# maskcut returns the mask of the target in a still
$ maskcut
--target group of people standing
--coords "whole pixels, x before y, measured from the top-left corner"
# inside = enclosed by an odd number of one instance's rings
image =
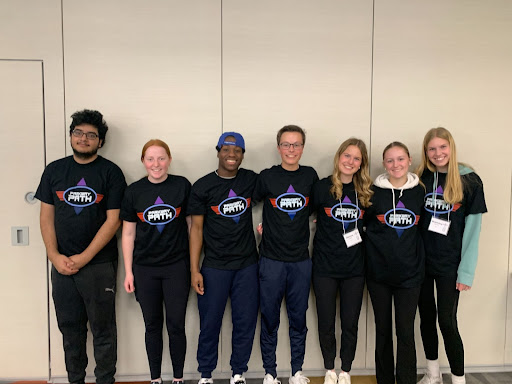
[[[152,383],[161,383],[162,333],[165,317],[175,384],[182,382],[186,349],[185,320],[190,284],[198,296],[200,331],[197,353],[199,384],[213,384],[212,373],[217,365],[219,336],[227,299],[231,298],[232,316],[231,384],[244,384],[259,312],[261,316],[260,346],[265,374],[262,384],[278,384],[276,353],[281,304],[284,297],[289,323],[291,366],[290,384],[307,384],[310,380],[302,374],[307,330],[306,317],[311,281],[316,299],[319,339],[326,371],[324,384],[350,384],[350,372],[356,349],[359,318],[366,281],[374,310],[376,329],[376,375],[378,384],[412,384],[416,382],[416,355],[413,324],[418,306],[421,318],[421,334],[427,359],[427,371],[420,384],[442,383],[438,360],[437,321],[443,336],[454,384],[465,383],[463,344],[456,324],[459,293],[471,288],[476,265],[481,216],[486,210],[482,182],[471,168],[457,162],[455,144],[450,132],[443,128],[431,129],[424,138],[421,164],[416,173],[409,172],[412,160],[404,143],[392,142],[383,150],[384,173],[371,182],[367,149],[363,141],[352,137],[341,144],[334,157],[332,175],[320,180],[313,168],[299,164],[307,137],[300,126],[287,125],[277,132],[277,148],[282,162],[258,174],[241,167],[246,148],[241,133],[223,132],[216,145],[218,168],[191,185],[186,178],[167,173],[172,159],[168,144],[156,138],[145,143],[140,157],[148,175],[127,187],[121,169],[96,153],[104,143],[108,127],[98,111],[83,110],[72,115],[70,138],[73,155],[49,164],[45,171],[35,196],[41,201],[41,230],[52,267],[52,290],[59,328],[63,337],[69,383],[84,383],[87,360],[85,345],[88,320],[94,339],[97,384],[114,383],[116,356],[116,334],[114,300],[117,257],[115,234],[122,221],[122,242],[125,270],[124,289],[134,293],[144,315],[146,348]],[[337,297],[340,301],[341,331],[341,371],[335,371],[336,347],[335,332]],[[262,223],[257,229],[261,236],[258,253],[253,227],[252,207],[255,202],[263,202]],[[309,252],[310,217],[317,216],[312,259]],[[396,371],[393,349],[392,323],[393,304],[397,339]]]

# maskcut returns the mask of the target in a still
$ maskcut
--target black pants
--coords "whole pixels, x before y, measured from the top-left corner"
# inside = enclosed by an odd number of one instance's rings
[[[163,344],[162,334],[164,317],[162,302],[165,304],[165,316],[169,342],[170,353],[173,369],[174,378],[182,378],[187,344],[185,332],[185,321],[186,309],[190,287],[190,271],[187,262],[183,259],[170,265],[156,267],[150,266],[133,265],[134,280],[136,297],[141,307],[145,324],[145,338],[146,348],[152,381],[161,377],[161,371]]]
[[[364,277],[356,277],[344,279],[325,277],[313,274],[313,286],[316,298],[316,302],[318,322],[318,330],[320,345],[324,361],[324,367],[328,370],[334,369],[334,363],[336,355],[335,323],[336,319],[336,301],[338,290],[340,294],[340,308],[341,330],[342,330],[340,355],[342,364],[341,367],[343,371],[350,372],[355,355],[357,342],[358,324],[362,302],[364,286]]]
[[[55,306],[58,325],[63,337],[63,343],[69,383],[84,383],[88,361],[86,352],[87,322],[89,322],[93,337],[94,355],[96,362],[95,375],[97,384],[113,384],[116,370],[117,352],[117,337],[115,311],[115,297],[117,262],[108,262],[99,264],[87,265],[74,275],[68,276],[60,274],[53,266],[51,271],[52,285],[52,294]]]
[[[419,310],[421,321],[421,334],[424,348],[427,359],[432,360],[438,359],[438,335],[436,318],[438,318],[440,328],[444,341],[446,352],[452,373],[457,376],[464,376],[464,350],[462,340],[458,330],[457,317],[457,313],[459,297],[460,292],[456,288],[456,276],[450,277],[436,277],[427,275],[422,286],[419,302]],[[434,282],[435,280],[437,295],[437,309],[436,306],[436,300],[434,296]]]
[[[414,322],[421,286],[410,288],[398,288],[368,280],[367,283],[374,311],[376,330],[376,347],[375,356],[377,384],[395,384],[392,326],[392,303],[394,299],[395,317],[395,323],[397,339],[396,384],[415,384],[417,377],[417,369],[414,330]]]

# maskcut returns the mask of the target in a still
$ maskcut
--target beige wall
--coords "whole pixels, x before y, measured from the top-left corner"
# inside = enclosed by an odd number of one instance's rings
[[[243,166],[259,171],[279,162],[275,147],[275,133],[282,125],[293,123],[304,126],[309,133],[302,163],[315,166],[321,178],[330,174],[332,157],[340,142],[350,136],[361,136],[371,148],[373,176],[381,172],[380,158],[383,147],[392,140],[405,141],[417,161],[424,131],[440,124],[450,129],[457,140],[459,159],[474,165],[484,182],[489,212],[484,218],[479,264],[473,290],[462,295],[459,312],[468,370],[512,368],[512,312],[506,308],[512,296],[508,290],[509,272],[512,161],[507,144],[512,138],[508,108],[512,83],[512,4],[507,0],[488,2],[460,0],[446,1],[352,0],[300,0],[148,1],[0,0],[0,60],[39,60],[43,67],[45,146],[47,163],[68,153],[67,132],[70,114],[80,108],[95,108],[103,112],[111,128],[102,154],[120,165],[130,183],[144,175],[138,159],[143,142],[156,136],[168,142],[174,155],[171,171],[195,180],[216,167],[214,145],[221,131],[236,130],[244,134],[248,146]],[[119,289],[118,296],[119,362],[118,379],[148,379],[142,317],[135,299]],[[0,367],[0,378],[48,378],[48,355],[41,349],[37,367],[29,370],[22,358],[13,358],[9,343],[31,344],[33,337],[15,324],[2,327],[1,359],[11,356],[11,370]],[[364,299],[354,373],[373,371],[374,325],[370,302]],[[309,374],[324,374],[317,337],[314,301],[311,297],[308,318],[307,358],[303,369]],[[195,295],[191,294],[187,316],[188,352],[185,369],[187,377],[197,377],[195,356],[199,325]],[[49,333],[52,381],[64,381],[65,373],[61,342],[50,301]],[[230,376],[230,307],[222,329],[217,376]],[[290,362],[286,318],[283,311],[278,350],[278,370],[287,376]],[[262,376],[258,331],[247,376]],[[26,315],[36,327],[46,328],[46,319],[35,311]],[[44,255],[40,239],[21,251]],[[34,291],[24,287],[17,292],[19,300],[34,299]],[[44,268],[28,271],[30,280],[47,276]],[[5,274],[5,288],[19,280],[18,274]],[[420,366],[425,363],[420,338],[416,338]],[[172,374],[167,350],[164,365],[165,378]],[[21,104],[10,98],[8,108],[21,113]],[[4,179],[15,177],[17,170],[6,168]],[[13,253],[10,244],[1,244],[2,254]],[[32,239],[38,236],[37,224],[31,224]],[[18,148],[2,147],[2,152],[11,150],[19,156]],[[19,120],[18,130],[29,133]],[[88,374],[93,374],[92,352]],[[441,353],[442,365],[447,366],[445,354]],[[259,221],[260,210],[256,209],[255,222]],[[42,168],[41,159],[32,158]]]

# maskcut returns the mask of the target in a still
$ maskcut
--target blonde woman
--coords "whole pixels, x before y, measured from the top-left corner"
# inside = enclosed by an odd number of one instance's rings
[[[351,380],[349,374],[356,349],[359,318],[363,296],[365,267],[362,240],[363,215],[365,207],[369,207],[372,194],[367,151],[365,143],[361,139],[351,138],[341,144],[334,157],[334,167],[332,175],[319,181],[313,187],[312,204],[317,213],[317,227],[314,240],[313,261],[313,285],[316,298],[319,339],[326,371],[324,384],[350,384]],[[338,292],[340,296],[341,338],[341,371],[338,377],[335,371],[336,343],[335,333],[336,303]]]
[[[462,341],[457,324],[457,309],[460,292],[471,289],[475,271],[478,253],[478,245],[482,213],[487,212],[482,182],[477,174],[469,167],[457,162],[455,142],[449,131],[441,127],[428,130],[423,142],[422,161],[417,172],[426,188],[423,224],[421,230],[425,241],[426,257],[426,276],[420,293],[419,308],[421,320],[421,333],[427,361],[427,374],[421,379],[420,384],[441,384],[442,380],[438,360],[438,345],[437,318],[444,342],[452,374],[452,384],[465,384],[464,367],[464,354]],[[434,294],[434,282],[436,287],[437,299]]]

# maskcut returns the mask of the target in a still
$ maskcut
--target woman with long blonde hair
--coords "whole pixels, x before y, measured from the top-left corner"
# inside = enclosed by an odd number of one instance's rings
[[[421,333],[427,361],[427,373],[419,383],[424,384],[438,384],[442,383],[438,360],[438,337],[436,317],[443,337],[452,375],[452,384],[465,384],[464,367],[464,354],[462,341],[457,324],[457,311],[460,292],[469,290],[473,283],[478,253],[478,245],[482,214],[487,211],[481,178],[471,168],[457,161],[455,142],[450,132],[443,127],[429,129],[423,141],[422,160],[417,172],[426,188],[422,230],[426,253],[426,274],[419,300],[419,309],[421,320]],[[436,286],[437,302],[434,293],[434,281]]]
[[[358,324],[362,301],[364,284],[364,257],[361,240],[364,208],[369,206],[372,193],[367,151],[365,143],[361,139],[351,138],[341,144],[334,157],[334,167],[332,175],[317,182],[313,187],[312,204],[317,213],[317,227],[314,240],[313,261],[313,285],[316,297],[319,339],[326,372],[324,384],[350,384],[350,372],[356,349]],[[338,377],[335,371],[336,343],[335,333],[336,299],[338,292],[340,293],[340,312],[342,331],[340,356],[341,360],[341,371]]]

